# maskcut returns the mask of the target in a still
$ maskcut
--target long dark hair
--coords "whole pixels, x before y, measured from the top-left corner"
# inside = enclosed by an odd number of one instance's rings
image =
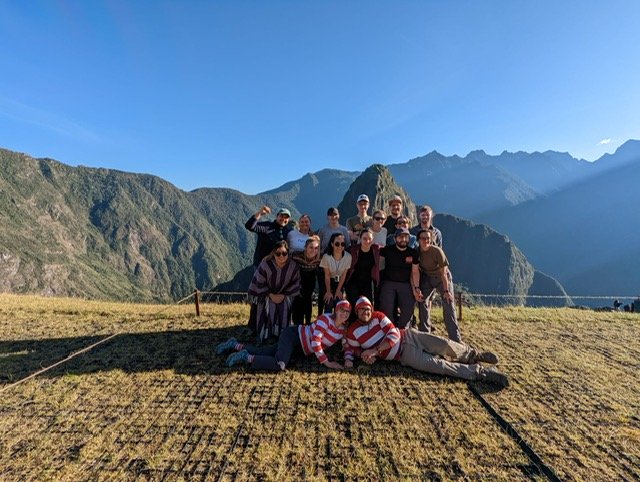
[[[344,238],[344,234],[339,232],[337,232],[332,234],[330,238],[329,243],[325,251],[325,253],[330,255],[333,256],[333,251],[334,245],[333,247],[334,241],[335,239],[340,236]],[[345,250],[346,248],[346,237],[345,239]]]

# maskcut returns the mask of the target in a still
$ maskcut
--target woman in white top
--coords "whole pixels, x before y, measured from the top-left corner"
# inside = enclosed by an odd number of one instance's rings
[[[372,220],[371,230],[373,234],[373,244],[377,244],[381,247],[385,247],[388,233],[386,228],[383,226],[386,220],[386,213],[382,210],[378,210],[373,213]]]
[[[289,232],[287,240],[291,253],[302,253],[304,250],[306,242],[313,233],[311,226],[311,220],[309,214],[304,214],[300,216],[297,224],[297,228]]]
[[[324,272],[324,283],[319,283],[320,292],[318,302],[318,308],[320,313],[333,311],[332,310],[336,302],[346,298],[343,289],[346,273],[350,267],[352,258],[348,252],[345,252],[345,237],[340,233],[332,234],[326,251],[321,260],[320,265]]]

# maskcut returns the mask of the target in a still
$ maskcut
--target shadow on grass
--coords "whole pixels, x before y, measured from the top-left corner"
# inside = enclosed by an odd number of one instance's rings
[[[243,333],[244,327],[233,326],[222,328],[122,334],[42,374],[43,377],[55,378],[68,374],[78,375],[119,370],[130,373],[170,370],[183,374],[217,374],[246,369],[236,367],[228,369],[225,365],[226,355],[220,357],[214,353],[214,346],[232,336],[242,341],[251,342]],[[105,336],[78,337],[36,340],[18,340],[0,341],[0,385],[14,382],[55,363],[107,337]],[[428,374],[405,367],[396,362],[378,362],[371,366],[359,362],[351,372],[361,375],[372,376],[412,376],[424,379],[444,379],[440,376]],[[288,369],[309,372],[328,372],[327,368],[319,364],[314,356],[293,358]],[[339,343],[327,351],[331,359],[342,360]],[[485,390],[496,390],[478,383]]]

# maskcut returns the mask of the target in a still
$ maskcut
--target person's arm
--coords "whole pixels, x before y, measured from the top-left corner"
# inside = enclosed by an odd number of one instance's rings
[[[335,296],[340,299],[344,299],[343,290],[343,286],[347,277],[346,276],[347,270],[345,270],[340,273],[339,274],[339,278],[338,287],[337,285]],[[350,267],[352,258],[350,254],[345,252],[343,255],[347,260],[348,258],[348,264]]]
[[[330,361],[324,352],[322,343],[327,331],[328,327],[325,321],[320,317],[316,322],[311,339],[311,347],[320,364],[332,369],[343,369],[342,365],[336,362]]]
[[[454,298],[453,294],[450,290],[447,273],[448,271],[448,266],[444,266],[439,269],[439,272],[443,288],[442,299],[448,303],[452,303]]]
[[[411,282],[412,290],[415,300],[419,302],[423,300],[423,295],[420,288],[420,273],[418,264],[413,264],[411,274]]]
[[[333,298],[333,294],[331,291],[330,275],[330,271],[328,267],[323,267],[324,273],[325,292],[324,299],[327,304]]]
[[[248,220],[245,224],[245,228],[250,231],[255,232],[256,227],[259,220],[263,215],[270,214],[271,210],[268,206],[264,205],[252,216]]]

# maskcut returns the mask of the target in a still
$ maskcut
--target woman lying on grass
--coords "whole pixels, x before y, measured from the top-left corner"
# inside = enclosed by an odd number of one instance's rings
[[[341,299],[336,305],[335,314],[325,313],[310,325],[291,326],[284,329],[280,335],[277,345],[257,347],[243,344],[232,338],[218,345],[215,350],[217,354],[221,355],[230,350],[237,351],[227,358],[226,363],[229,367],[243,363],[248,363],[252,369],[261,370],[279,371],[284,370],[289,362],[294,351],[300,351],[307,356],[315,354],[319,362],[328,368],[337,369],[344,368],[340,363],[329,360],[323,351],[343,338],[351,310],[350,302]]]

